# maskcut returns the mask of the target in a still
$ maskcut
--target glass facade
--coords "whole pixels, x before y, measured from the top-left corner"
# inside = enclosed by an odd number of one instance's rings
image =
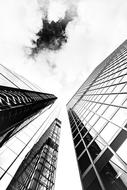
[[[71,129],[80,173],[83,189],[88,190],[97,190],[101,189],[106,190],[122,190],[127,189],[127,158],[126,154],[127,144],[127,128],[126,124],[127,116],[127,40],[116,49],[116,50],[99,65],[95,69],[88,78],[78,90],[69,102],[68,101],[67,107]]]
[[[6,68],[2,65],[0,65],[0,189],[4,190],[8,187],[10,189],[9,183],[15,181],[14,177],[21,167],[20,165],[25,164],[24,167],[26,167],[25,159],[27,158],[31,159],[35,151],[34,147],[38,147],[38,155],[35,155],[35,158],[27,169],[25,174],[25,171],[22,176],[27,175],[32,171],[37,158],[41,157],[41,154],[43,154],[44,161],[49,158],[46,156],[52,157],[50,164],[51,168],[54,163],[54,169],[56,162],[55,157],[57,157],[57,150],[55,143],[58,144],[59,134],[59,130],[57,131],[58,133],[56,134],[57,127],[54,126],[60,125],[60,121],[57,119],[58,115],[58,109],[56,105],[54,105],[56,98],[53,94],[43,93],[39,90],[39,88],[32,84],[24,78],[18,75]],[[52,176],[52,180],[54,180],[55,171],[52,168],[52,172],[48,175]],[[21,185],[15,188],[20,189]],[[52,148],[54,143],[55,149]],[[49,135],[47,131],[50,131],[50,135]],[[49,180],[45,183],[49,184]],[[46,165],[44,170],[47,170]],[[54,181],[49,185],[54,184]],[[41,152],[43,148],[45,151]],[[52,123],[54,120],[54,124]],[[44,144],[44,140],[46,141]],[[17,180],[19,179],[16,177]]]
[[[53,104],[56,99],[55,95],[40,92],[36,91],[35,87],[32,88],[24,79],[19,78],[18,75],[12,73],[12,72],[5,68],[1,65],[0,68],[2,73],[0,73],[0,80],[1,78],[0,85],[0,135],[0,147],[13,135],[20,129],[21,131],[21,126],[24,127],[23,122],[35,115],[41,110],[52,104]],[[21,88],[26,88],[27,89],[23,89]]]
[[[50,190],[54,189],[55,177],[56,166],[58,150],[60,133],[60,126],[61,122],[57,119],[54,120],[54,121],[47,130],[41,137],[39,140],[28,153],[23,161],[20,166],[12,180],[7,189],[7,190],[11,190],[15,189],[22,190],[22,189],[26,190],[30,189],[33,190],[42,190],[40,189],[46,190]]]

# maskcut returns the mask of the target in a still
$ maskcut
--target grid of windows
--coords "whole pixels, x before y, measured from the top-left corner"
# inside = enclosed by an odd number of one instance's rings
[[[52,190],[54,188],[55,178],[56,165],[58,149],[59,141],[60,130],[60,126],[61,122],[57,119],[55,119],[55,120],[34,146],[30,152],[29,151],[16,173],[7,189],[11,190],[12,189],[18,189],[20,190],[25,189],[23,190],[32,189],[40,190],[43,189],[48,189]]]
[[[6,189],[6,188],[10,181],[13,177],[15,173],[22,161],[26,155],[31,149],[33,146],[38,140],[45,132],[46,129],[49,128],[49,127],[51,123],[54,119],[58,113],[59,110],[55,110],[57,109],[53,107],[50,109],[49,109],[45,112],[42,111],[38,113],[34,119],[30,122],[25,124],[27,125],[27,126],[17,133],[0,148],[0,189],[2,190]],[[56,134],[54,134],[54,139],[56,136]],[[56,137],[56,141],[58,142],[58,140]],[[59,134],[59,131],[56,132]]]
[[[55,96],[51,94],[41,93],[40,89],[34,85],[33,85],[28,81],[24,78],[18,75],[6,68],[0,64],[0,189],[5,190],[15,174],[17,169],[26,155],[50,125],[51,123],[58,114],[58,111],[55,105],[53,106]],[[29,175],[31,170],[29,170],[28,173]],[[47,101],[50,99],[52,101]]]
[[[97,188],[109,190],[112,189],[127,189],[127,159],[125,153],[127,148],[126,144],[127,140],[127,130],[126,126],[127,114],[127,51],[126,47],[127,45],[127,41],[126,41],[96,68],[84,84],[80,88],[69,102],[67,106],[70,123],[78,162],[79,166],[84,189],[91,189],[97,186]],[[99,179],[97,184],[95,178]]]
[[[21,130],[21,125],[22,127],[24,126],[19,124],[23,123],[26,119],[31,118],[36,114],[42,109],[43,109],[53,103],[55,100],[53,96],[53,95],[42,93],[16,89],[17,88],[11,88],[0,86],[0,125],[1,123],[0,130],[0,148],[10,137],[11,136],[18,131],[19,125]]]
[[[18,131],[19,125],[21,130],[21,126],[23,127],[22,123],[26,120],[31,118],[41,110],[48,106],[53,104],[56,99],[55,95],[39,92],[29,83],[23,78],[23,79],[16,74],[13,73],[9,70],[1,65],[0,66],[0,147],[14,134]]]

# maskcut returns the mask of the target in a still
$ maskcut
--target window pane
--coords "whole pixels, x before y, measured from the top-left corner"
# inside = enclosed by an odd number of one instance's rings
[[[108,108],[103,115],[106,119],[110,119],[115,112],[117,108],[113,106],[109,106]]]
[[[94,126],[94,128],[98,133],[103,126],[104,128],[104,126],[107,122],[105,119],[101,118],[100,118]]]
[[[88,150],[93,160],[96,158],[101,151],[101,150],[97,144],[96,142],[91,142],[93,143],[89,146]]]
[[[111,139],[119,129],[120,128],[111,123],[108,123],[108,124],[103,130],[100,134],[101,137],[107,142],[109,142]]]
[[[111,161],[110,162],[110,163],[114,169],[117,173],[116,178],[115,176],[116,180],[120,178],[126,187],[127,187],[127,173],[123,170],[117,165]]]
[[[83,152],[85,148],[83,143],[82,140],[76,148],[76,151],[77,157]]]
[[[84,152],[80,159],[78,160],[79,166],[81,173],[85,172],[85,170],[89,167],[91,163],[87,153],[88,152]]]
[[[117,112],[112,119],[112,123],[113,122],[120,126],[127,120],[127,109],[123,109],[121,107]]]
[[[127,140],[124,141],[124,142],[117,151],[117,154],[121,157],[123,161],[127,164]]]

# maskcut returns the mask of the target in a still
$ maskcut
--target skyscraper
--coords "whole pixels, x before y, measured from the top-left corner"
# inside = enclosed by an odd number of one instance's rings
[[[0,94],[0,143],[0,147],[2,146],[5,141],[6,141],[19,130],[25,126],[23,124],[21,128],[21,123],[22,123],[29,118],[33,118],[31,117],[34,116],[41,110],[52,104],[53,104],[56,99],[55,95],[40,92],[36,91],[25,82],[21,79],[15,73],[15,76],[12,72],[5,68],[1,65],[2,70],[5,71],[0,74],[1,79]],[[24,85],[23,88],[27,87],[27,91],[26,89],[21,89],[21,84]],[[18,81],[18,85],[16,84],[15,79]],[[9,77],[10,73],[13,77],[14,78]]]
[[[33,190],[35,186],[39,189],[53,189],[54,185],[56,165],[59,141],[60,125],[61,123],[58,117],[58,109],[53,104],[57,98],[53,94],[43,93],[39,88],[32,84],[24,78],[18,75],[6,68],[2,65],[0,65],[0,71],[1,69],[0,78],[0,190],[11,189],[29,189]]]
[[[82,184],[83,190],[123,190],[127,189],[127,124],[126,119],[127,121],[127,41],[122,44],[110,55],[100,64],[98,65],[83,84],[74,95],[68,103],[67,106],[68,113],[75,150]]]
[[[39,140],[27,154],[24,159],[16,173],[8,187],[7,190],[11,190],[15,189],[22,190],[22,189],[27,190],[32,190],[36,189],[37,190],[44,189],[53,190],[54,188],[55,178],[56,166],[58,149],[59,143],[60,127],[61,122],[57,119],[54,120],[54,121],[47,130],[41,137]]]

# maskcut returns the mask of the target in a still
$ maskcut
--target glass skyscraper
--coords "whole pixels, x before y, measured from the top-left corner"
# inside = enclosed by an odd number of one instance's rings
[[[83,84],[78,90],[67,104],[67,108],[70,124],[77,160],[82,184],[82,188],[85,190],[127,190],[127,41],[126,41],[122,44],[110,55],[100,64],[98,65]]]
[[[60,129],[61,123],[59,119],[59,112],[58,108],[54,103],[57,97],[52,94],[44,93],[39,88],[32,84],[20,75],[16,74],[3,66],[4,65],[0,65],[0,190],[10,189],[25,189],[23,190],[32,189],[53,189],[54,187],[56,166],[58,149],[59,141]]]
[[[39,190],[43,189],[44,190],[52,190],[54,189],[55,177],[56,166],[58,149],[59,144],[60,128],[60,124],[61,124],[60,120],[56,119],[54,121],[47,130],[41,137],[39,140],[28,153],[20,166],[12,180],[7,189],[7,190],[11,190],[15,189],[20,190],[24,189],[25,190],[35,190],[33,189]]]

